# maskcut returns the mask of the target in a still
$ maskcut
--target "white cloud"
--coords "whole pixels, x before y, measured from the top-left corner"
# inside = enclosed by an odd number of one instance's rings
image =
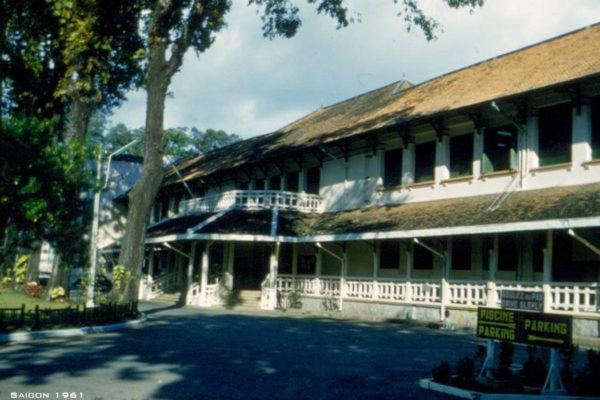
[[[404,78],[417,83],[463,67],[592,24],[600,13],[600,0],[582,0],[567,2],[560,0],[487,0],[483,7],[470,16],[467,10],[450,10],[438,0],[424,0],[422,4],[441,22],[444,28],[436,42],[427,43],[418,29],[408,33],[392,1],[382,1],[353,0],[349,2],[352,11],[361,12],[362,22],[337,31],[333,20],[317,15],[311,7],[300,1],[304,22],[297,36],[290,40],[278,39],[271,41],[262,37],[260,20],[254,8],[243,6],[243,2],[236,2],[227,18],[228,28],[219,34],[212,48],[198,57],[190,51],[180,72],[174,77],[170,90],[175,97],[167,99],[165,126],[195,126],[200,129],[212,128],[221,129],[247,137],[272,131],[283,126],[324,105],[328,105]],[[131,95],[128,102],[113,114],[112,123],[123,122],[134,128],[144,124],[145,97],[141,91]]]

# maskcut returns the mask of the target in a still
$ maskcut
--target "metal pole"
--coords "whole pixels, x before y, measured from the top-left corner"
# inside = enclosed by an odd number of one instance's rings
[[[97,187],[94,194],[92,228],[90,243],[90,281],[87,290],[87,298],[86,307],[94,307],[94,299],[95,283],[97,260],[97,243],[99,220],[100,196],[101,189]],[[98,155],[96,180],[98,185],[100,184],[102,167],[101,163],[102,155],[102,150],[100,150]]]

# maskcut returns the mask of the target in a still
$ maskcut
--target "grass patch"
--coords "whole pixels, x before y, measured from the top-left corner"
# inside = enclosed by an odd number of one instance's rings
[[[18,308],[25,304],[26,311],[34,310],[37,304],[41,308],[59,309],[66,308],[71,304],[68,302],[48,302],[41,299],[32,297],[20,292],[16,292],[10,289],[0,289],[0,308]]]

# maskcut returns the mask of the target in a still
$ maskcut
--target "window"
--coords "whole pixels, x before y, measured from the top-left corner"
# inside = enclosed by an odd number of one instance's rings
[[[515,235],[511,234],[505,234],[499,235],[498,244],[498,271],[516,271],[518,266],[519,258],[519,249],[517,239]]]
[[[471,270],[471,237],[457,237],[452,239],[452,264],[451,268],[454,270]]]
[[[380,242],[380,269],[399,269],[400,247],[400,242],[397,240],[384,240]]]
[[[482,159],[482,173],[487,173],[517,169],[518,167],[518,162],[516,145],[518,132],[515,126],[510,125],[492,129],[486,129],[484,135],[484,151]]]
[[[415,176],[414,181],[417,183],[430,181],[434,180],[435,156],[435,149],[436,145],[435,141],[418,144],[415,147]]]
[[[269,189],[272,190],[281,190],[281,176],[274,176],[270,178],[269,183]]]
[[[313,167],[306,170],[306,192],[310,194],[319,194],[320,186],[320,171],[319,167]]]
[[[419,245],[415,244],[414,248],[413,261],[413,268],[417,270],[429,270],[433,269],[433,253],[423,247]]]
[[[299,189],[299,175],[298,171],[293,171],[295,172],[289,172],[286,177],[286,181],[287,191],[293,192],[297,192]]]
[[[466,134],[458,136],[454,136],[450,138],[450,178],[472,175],[473,151],[473,134]]]
[[[281,243],[279,252],[278,267],[278,273],[283,274],[291,274],[292,272],[293,248],[293,244],[289,243]]]
[[[591,108],[592,130],[591,135],[592,133],[591,139],[592,159],[600,159],[600,96],[592,98]]]
[[[384,187],[392,187],[401,185],[402,171],[402,158],[403,148],[389,150],[384,153],[384,176],[383,183]]]
[[[566,163],[571,161],[572,123],[572,108],[571,103],[557,105],[540,109],[538,119],[538,154],[540,167],[562,163]]]

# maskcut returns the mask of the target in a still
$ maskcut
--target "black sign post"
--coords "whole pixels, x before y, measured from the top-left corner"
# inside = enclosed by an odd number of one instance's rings
[[[497,309],[480,307],[478,311],[477,328],[477,336],[488,339],[521,343],[533,345],[560,348],[569,348],[572,343],[572,317],[563,315],[548,314],[514,310]]]

